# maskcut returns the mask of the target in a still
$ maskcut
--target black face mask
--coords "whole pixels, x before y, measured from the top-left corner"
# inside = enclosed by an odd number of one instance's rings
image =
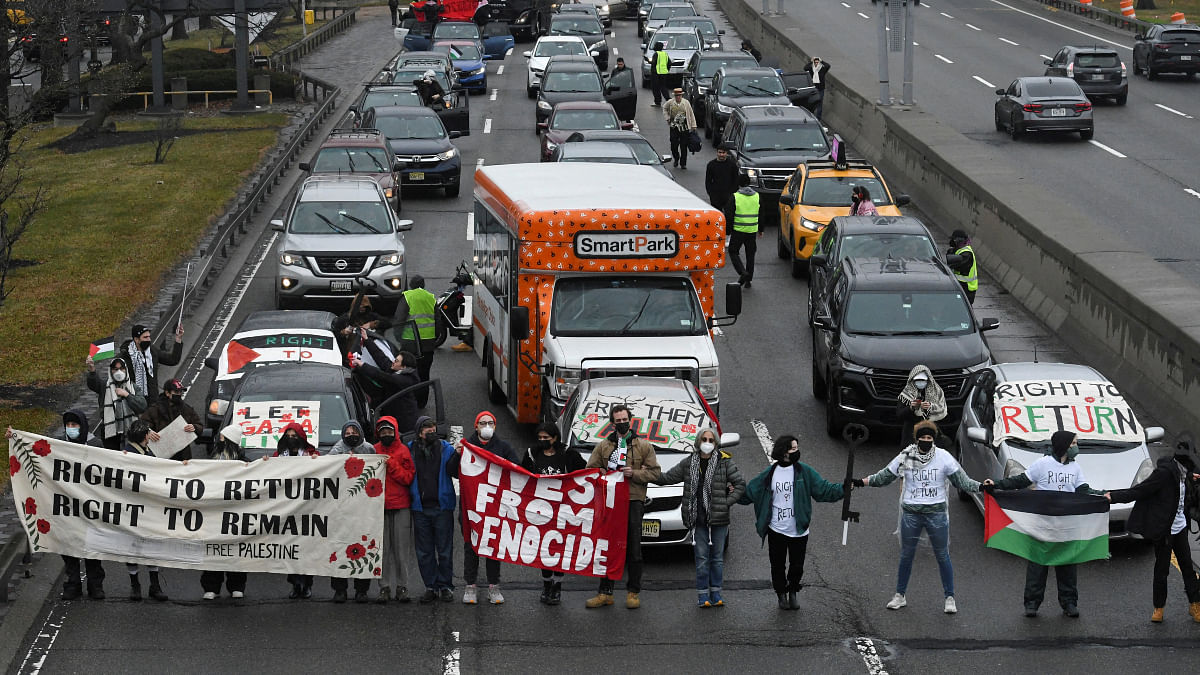
[[[145,340],[147,341],[142,341],[138,343],[138,347],[141,351],[145,351],[149,349],[151,345],[151,340]]]
[[[302,445],[298,438],[289,437],[285,437],[281,442],[281,447],[291,450],[295,450],[299,449]]]
[[[630,422],[615,422],[614,427],[620,436],[624,436],[629,432],[630,428]]]
[[[924,453],[930,452],[934,446],[934,440],[918,440],[916,444],[919,450]]]
[[[536,448],[540,450],[547,450],[553,447],[553,441],[549,439],[543,440],[539,438],[536,442]]]
[[[388,445],[392,443],[395,439],[395,434],[380,434],[379,439],[380,443],[384,445]]]
[[[362,443],[362,438],[357,435],[349,435],[344,438],[345,442],[348,446],[352,448],[357,447]]]

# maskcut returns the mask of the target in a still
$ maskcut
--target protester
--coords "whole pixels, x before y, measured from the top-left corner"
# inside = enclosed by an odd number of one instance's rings
[[[496,434],[497,422],[495,415],[488,410],[479,412],[475,420],[474,433],[467,441],[484,449],[500,458],[517,465],[521,464],[521,457],[511,445]],[[463,575],[465,586],[462,603],[473,605],[477,603],[477,581],[480,558],[469,541],[469,533],[466,521],[466,507],[461,505],[461,526],[464,538],[464,568]],[[500,587],[500,561],[487,557],[485,565],[488,584],[488,596],[490,604],[504,604],[504,599]]]
[[[729,208],[733,194],[738,188],[739,171],[736,162],[731,159],[729,150],[724,147],[719,147],[716,152],[716,158],[709,161],[706,167],[705,182],[705,190],[712,206],[722,211],[726,218],[727,223],[732,222],[732,213]]]
[[[436,348],[436,297],[425,288],[425,279],[420,275],[413,275],[409,280],[409,289],[404,292],[397,305],[392,330],[399,334],[401,349],[417,355],[417,368],[422,382],[429,381]],[[428,400],[429,390],[425,389],[415,395],[418,408],[424,408]]]
[[[697,127],[695,116],[690,102],[683,97],[684,92],[682,88],[673,89],[673,98],[665,103],[663,107],[664,117],[669,127],[671,151],[673,156],[674,166],[686,170],[687,160],[689,152],[688,143],[690,135]]]
[[[745,288],[750,288],[752,284],[757,246],[757,239],[762,237],[762,232],[759,227],[759,215],[760,201],[758,193],[750,186],[748,177],[742,174],[739,179],[740,188],[733,196],[734,215],[728,250],[730,262],[739,276],[738,283]],[[744,245],[746,253],[744,264],[741,258],[741,250]]]
[[[107,381],[102,383],[96,372],[95,364],[91,356],[86,358],[87,376],[87,386],[96,393],[101,414],[101,421],[97,436],[102,439],[104,447],[113,450],[120,450],[123,445],[126,431],[135,419],[147,409],[148,405],[145,397],[135,393],[129,379],[129,372],[125,356],[117,355],[109,363],[109,371]]]
[[[649,442],[631,430],[631,411],[626,405],[618,404],[610,407],[610,421],[613,431],[595,447],[587,463],[587,468],[602,468],[610,472],[619,470],[629,482],[629,499],[625,569],[627,577],[625,606],[629,609],[639,609],[643,565],[641,549],[641,532],[647,484],[662,477],[654,448]],[[614,580],[605,578],[600,581],[597,595],[586,601],[587,609],[613,605]]]
[[[550,423],[542,423],[536,430],[537,439],[535,447],[528,450],[520,465],[532,473],[542,475],[564,475],[586,468],[586,463],[579,453],[570,451],[560,442],[560,435],[556,426]],[[557,605],[561,603],[561,587],[564,574],[557,570],[542,569],[543,588],[539,600],[542,604]]]
[[[182,431],[196,433],[203,425],[203,421],[193,408],[183,401],[184,388],[179,379],[171,379],[165,383],[161,396],[142,413],[141,418],[147,423],[151,430],[149,437],[151,441],[159,440],[158,432],[170,425],[177,418],[182,416],[186,423]],[[190,444],[173,455],[170,459],[186,460],[192,457]]]
[[[899,393],[896,413],[901,425],[901,442],[902,450],[913,443],[912,430],[917,422],[926,420],[936,422],[945,418],[948,413],[944,392],[933,377],[929,368],[923,364],[912,367],[905,385]]]
[[[809,74],[813,85],[816,89],[817,95],[817,100],[813,113],[818,119],[822,119],[823,109],[823,102],[827,81],[827,74],[830,69],[830,65],[819,57],[813,57],[809,63],[805,64],[803,71]]]
[[[925,420],[916,424],[913,431],[915,441],[878,472],[866,478],[852,480],[856,487],[884,487],[898,478],[903,478],[899,532],[901,543],[901,554],[897,577],[896,592],[886,608],[896,610],[906,606],[906,592],[917,544],[923,529],[927,532],[937,560],[944,594],[944,612],[950,614],[958,612],[954,595],[953,570],[948,548],[949,522],[947,502],[947,480],[963,492],[978,493],[981,485],[969,477],[950,453],[933,445],[939,432],[935,423]]]
[[[223,582],[234,601],[243,600],[248,576],[245,571],[203,571],[200,578],[204,600],[209,601],[214,600],[220,593]],[[213,444],[209,452],[209,459],[249,462],[241,446],[242,432],[238,424],[231,424],[221,429],[217,443]]]
[[[388,5],[390,12],[392,28],[398,26],[399,22],[399,0],[388,0]]]
[[[166,365],[170,366],[178,365],[182,356],[182,342],[183,330],[181,325],[175,330],[174,343],[169,351],[153,345],[150,329],[144,325],[138,324],[132,327],[132,339],[124,343],[119,353],[129,358],[128,364],[135,393],[148,398],[158,392],[157,366]]]
[[[1099,495],[1103,493],[1088,486],[1078,463],[1074,461],[1079,451],[1074,432],[1059,430],[1051,436],[1051,452],[1031,463],[1026,471],[998,481],[987,479],[982,484],[983,489],[1009,490],[1024,489],[1033,485],[1033,489]],[[1075,618],[1079,617],[1076,564],[1054,566],[1060,606],[1066,616]],[[1025,617],[1035,617],[1044,598],[1048,572],[1048,567],[1028,560],[1024,596]]]
[[[1192,456],[1193,449],[1190,438],[1178,443],[1174,455],[1160,457],[1149,477],[1131,488],[1112,491],[1104,495],[1113,503],[1135,502],[1127,523],[1127,530],[1153,542],[1155,557],[1153,572],[1152,599],[1154,608],[1151,621],[1160,624],[1164,619],[1164,612],[1167,596],[1167,578],[1173,562],[1181,572],[1191,617],[1196,622],[1200,622],[1200,585],[1192,559],[1189,537],[1196,501],[1197,484],[1200,480],[1197,466]]]
[[[782,610],[799,610],[798,594],[802,586],[813,501],[834,502],[843,499],[845,486],[825,481],[815,469],[799,461],[798,439],[791,435],[784,435],[775,440],[771,454],[772,464],[750,481],[739,503],[755,505],[756,530],[760,537],[766,540],[771,568],[772,586],[777,596],[777,607]]]
[[[445,99],[446,92],[436,78],[436,75],[432,69],[424,71],[421,77],[413,81],[423,105],[436,109],[449,106]]]
[[[307,434],[299,423],[293,422],[285,426],[283,434],[278,441],[277,449],[271,457],[295,457],[302,456],[317,457],[321,453],[308,440]],[[292,599],[310,599],[313,580],[313,575],[287,574],[287,582],[293,586],[288,598]]]
[[[364,442],[364,434],[362,425],[356,420],[351,419],[343,425],[340,438],[329,451],[328,455],[355,454],[376,454],[376,448],[368,443]],[[348,598],[347,593],[349,585],[346,577],[331,577],[331,587],[334,592],[333,602],[338,604],[345,603]],[[368,602],[368,594],[370,586],[370,579],[362,578],[354,578],[355,595],[354,600],[360,604]],[[393,432],[392,438],[395,439],[394,430],[394,419],[391,423]],[[384,556],[388,556],[389,550],[384,546]],[[385,532],[387,523],[385,510]],[[385,492],[385,509],[387,496]],[[385,536],[384,544],[388,543]],[[381,586],[381,599],[383,594]]]
[[[148,456],[155,456],[148,445],[148,437],[151,431],[147,423],[143,419],[138,419],[131,424],[126,433],[126,441],[121,451]],[[148,596],[157,601],[165,601],[169,599],[162,589],[158,566],[147,565],[149,580]],[[130,578],[130,588],[129,599],[139,603],[142,599],[141,585],[139,578],[139,564],[127,563],[126,567]]]
[[[741,499],[746,489],[746,483],[729,453],[718,451],[719,438],[713,427],[702,427],[697,433],[694,443],[694,451],[653,483],[667,485],[683,482],[682,513],[685,527],[692,529],[696,571],[696,584],[699,608],[724,606],[722,594],[724,563],[724,550],[730,522],[729,509]]]
[[[458,476],[459,456],[451,444],[438,437],[436,423],[429,416],[421,416],[417,423],[418,438],[412,445],[412,457],[415,467],[415,474],[410,487],[413,530],[419,570],[426,589],[420,600],[420,604],[429,604],[440,598],[444,602],[453,602],[453,536],[456,495],[452,479]]]
[[[761,64],[762,60],[762,53],[756,48],[752,44],[751,40],[747,39],[743,39],[740,46],[741,51],[751,55]]]
[[[864,186],[854,186],[852,190],[851,200],[852,204],[849,215],[868,216],[878,215],[878,211],[874,205],[869,192]]]
[[[378,398],[373,400],[378,414],[394,417],[397,432],[402,435],[415,431],[416,423],[419,413],[416,393],[412,392],[399,396],[394,395],[420,383],[421,378],[417,370],[418,360],[411,352],[403,351],[391,363],[389,369],[384,371],[364,362],[359,358],[352,358],[351,365],[356,375],[369,379],[379,386]]]
[[[624,60],[623,57],[618,57],[615,62],[615,66],[609,75],[609,80],[618,73],[626,71],[628,69]]]
[[[652,91],[654,100],[651,106],[658,107],[664,100],[668,99],[667,88],[667,80],[669,73],[669,66],[670,58],[663,42],[659,41],[654,43],[651,59],[652,66],[650,70],[650,87]]]
[[[964,230],[954,230],[949,241],[948,256],[954,255],[958,258],[951,258],[949,266],[966,294],[969,303],[973,305],[978,286],[978,268],[970,237]]]
[[[416,469],[409,448],[400,439],[397,422],[393,417],[383,416],[376,422],[376,436],[378,440],[374,447],[375,452],[388,456],[386,468],[382,574],[377,604],[384,604],[393,599],[403,603],[410,603],[405,558],[412,549],[411,485],[414,479]],[[365,587],[362,595],[365,601]]]

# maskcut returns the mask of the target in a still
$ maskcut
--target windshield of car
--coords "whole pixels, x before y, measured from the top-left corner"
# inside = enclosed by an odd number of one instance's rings
[[[405,116],[399,115],[391,116],[377,116],[373,123],[375,128],[382,132],[388,140],[401,139],[438,139],[445,138],[447,134],[439,118],[435,115]]]
[[[325,147],[320,150],[313,162],[312,169],[313,173],[334,172],[367,173],[385,173],[390,171],[389,153],[382,148],[354,147]]]
[[[612,336],[616,335],[657,336],[698,335],[707,330],[702,310],[691,282],[687,277],[648,277],[630,276],[616,277],[588,277],[561,278],[555,286],[550,332],[559,336]]]
[[[1173,41],[1177,42],[1196,41],[1200,41],[1200,30],[1166,30],[1161,33],[1160,37],[1160,41]]]
[[[566,16],[559,16],[552,20],[550,29],[552,34],[569,35],[601,35],[603,31],[601,24],[593,17],[582,14],[573,14]]]
[[[667,6],[667,7],[660,6],[652,8],[648,16],[650,21],[665,20],[675,16],[687,16],[692,14],[695,10],[690,7]]]
[[[480,51],[476,45],[472,44],[443,44],[435,47],[436,50],[449,54],[453,61],[457,61],[461,60],[468,61],[475,61],[482,60],[482,56]]]
[[[542,87],[545,92],[600,92],[602,88],[599,77],[593,72],[552,72],[547,75]]]
[[[820,124],[810,123],[793,125],[747,125],[742,149],[749,153],[768,151],[787,151],[818,155],[825,155],[830,151]]]
[[[638,161],[632,156],[626,155],[624,156],[565,156],[561,157],[560,161],[565,162],[580,162],[601,163],[624,164],[637,165]]]
[[[784,88],[778,75],[774,73],[765,73],[761,75],[740,75],[730,76],[723,79],[720,94],[727,96],[784,96]]]
[[[554,115],[550,128],[557,130],[571,130],[598,129],[613,130],[619,128],[619,122],[613,112],[608,110],[558,110]]]
[[[885,233],[887,234],[848,234],[843,236],[837,256],[838,262],[847,258],[883,258],[892,257],[897,259],[912,258],[928,260],[938,255],[933,242],[928,236],[916,234]]]
[[[365,95],[362,106],[364,111],[370,108],[388,106],[423,106],[419,95],[415,89],[406,89],[404,90],[391,90],[385,91],[371,90]]]
[[[1075,63],[1078,67],[1093,68],[1120,68],[1120,61],[1118,55],[1114,53],[1082,53],[1076,55]]]
[[[700,59],[697,69],[697,77],[704,78],[712,78],[720,67],[757,67],[758,63],[751,57],[747,56],[745,57],[715,58]]]
[[[717,31],[712,21],[708,19],[700,18],[679,17],[668,20],[663,27],[685,26],[698,28],[703,35],[708,36],[716,35]]]
[[[478,26],[472,23],[439,23],[435,29],[433,35],[434,38],[453,38],[478,39],[481,37]]]
[[[307,439],[314,445],[331,445],[340,440],[342,428],[351,418],[345,396],[338,392],[279,392],[252,393],[239,397],[238,403],[245,403],[279,401],[314,401],[319,403],[319,420],[320,428]],[[245,448],[250,459],[255,459],[265,453],[260,448]],[[273,454],[275,447],[267,448],[265,454]],[[236,403],[231,406],[236,408]]]
[[[879,206],[892,204],[879,180],[873,177],[817,176],[808,178],[804,181],[803,192],[800,202],[807,206],[832,207],[851,206],[852,202],[851,198],[853,187],[865,187],[870,194],[872,203]]]
[[[393,82],[405,84],[414,84],[416,80],[421,80],[426,69],[424,68],[418,70],[400,70],[396,72],[393,78]],[[435,79],[441,86],[444,91],[449,92],[451,88],[448,74],[439,68],[434,70]]]
[[[654,42],[662,42],[665,50],[696,50],[700,48],[699,42],[695,33],[667,33],[660,31],[654,35]]]
[[[572,40],[573,41],[540,41],[533,52],[533,56],[538,57],[550,57],[558,55],[587,55],[586,47],[583,43]]]
[[[1073,80],[1057,80],[1047,81],[1041,80],[1039,81],[1027,81],[1025,89],[1027,96],[1031,98],[1047,98],[1083,96],[1082,91]]]
[[[851,334],[892,335],[958,335],[970,333],[974,330],[968,306],[962,292],[921,292],[915,293],[888,291],[861,291],[850,294],[845,312],[844,330]]]
[[[391,232],[391,222],[388,216],[388,205],[382,201],[302,201],[297,204],[291,218],[289,232],[299,234],[376,234]]]

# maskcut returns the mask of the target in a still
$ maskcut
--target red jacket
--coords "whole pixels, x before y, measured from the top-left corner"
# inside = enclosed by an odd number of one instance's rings
[[[387,455],[385,489],[385,510],[397,510],[411,507],[411,497],[410,486],[415,476],[415,468],[409,448],[398,438],[386,446],[377,442],[374,446],[377,454]],[[380,418],[376,424],[376,436],[378,437],[379,424],[386,422],[397,428],[396,418],[385,416]]]
[[[299,454],[306,456],[319,456],[320,452],[308,440],[307,434],[299,423],[293,422],[284,427],[284,435],[289,430],[295,430],[300,438],[305,443],[305,448]],[[278,448],[272,456],[275,457],[281,456],[280,451]]]

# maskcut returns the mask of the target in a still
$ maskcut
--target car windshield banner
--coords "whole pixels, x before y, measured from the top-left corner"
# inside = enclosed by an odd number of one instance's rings
[[[575,575],[620,579],[624,571],[629,495],[629,485],[620,472],[604,473],[597,469],[589,469],[558,476],[539,476],[464,440],[459,473],[463,516],[462,526],[473,549],[481,556],[509,563],[551,570]]]
[[[1144,433],[1131,407],[1112,383],[1100,381],[1064,381],[1037,380],[1029,381],[1004,382],[996,385],[994,399],[993,443],[997,445],[1003,440],[1011,438],[1026,441],[1046,441],[1055,431],[1064,430],[1075,432],[1080,439],[1088,439],[1137,443],[1145,440]]]
[[[641,397],[622,397],[601,394],[590,398],[580,406],[571,422],[572,444],[598,444],[613,432],[609,412],[612,406],[622,404],[628,406],[632,415],[631,428],[658,448],[669,449],[681,452],[694,452],[695,440],[698,430],[710,424],[708,416],[700,404],[689,401],[664,400]]]
[[[9,469],[17,514],[33,552],[52,552],[75,557],[200,570],[287,573],[340,577],[369,578],[381,576],[385,455],[356,455],[264,459],[256,461],[192,460],[188,463],[76,444],[15,430],[9,442]]]
[[[280,362],[311,362],[341,365],[341,356],[331,331],[296,329],[281,330],[261,329],[236,334],[223,349],[219,361],[216,379],[222,380],[239,378],[249,368]]]
[[[241,448],[276,449],[287,425],[294,422],[300,424],[311,443],[316,444],[319,438],[319,429],[320,401],[296,401],[282,401],[248,402],[238,401],[232,416],[232,423],[238,425],[242,432]]]

